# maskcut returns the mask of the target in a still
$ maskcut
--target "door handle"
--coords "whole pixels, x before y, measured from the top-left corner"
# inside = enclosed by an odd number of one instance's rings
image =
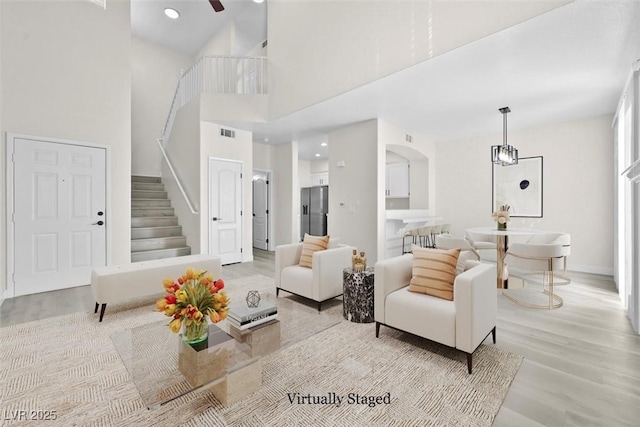
[[[95,222],[97,223],[90,224],[92,225],[96,225],[101,226],[105,223],[104,222],[100,220],[100,221]]]
[[[220,219],[218,217],[214,217],[213,216],[212,221],[217,221]]]

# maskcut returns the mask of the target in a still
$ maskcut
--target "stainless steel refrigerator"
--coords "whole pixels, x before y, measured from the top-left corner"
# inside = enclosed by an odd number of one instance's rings
[[[301,188],[301,239],[303,239],[305,233],[317,236],[323,236],[327,234],[328,193],[328,186],[313,186],[315,187]]]

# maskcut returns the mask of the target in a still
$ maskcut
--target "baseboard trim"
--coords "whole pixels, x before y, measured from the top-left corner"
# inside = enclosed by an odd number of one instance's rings
[[[614,271],[612,267],[603,267],[587,265],[579,265],[571,264],[568,268],[569,271],[573,271],[601,275],[612,276],[614,275]]]

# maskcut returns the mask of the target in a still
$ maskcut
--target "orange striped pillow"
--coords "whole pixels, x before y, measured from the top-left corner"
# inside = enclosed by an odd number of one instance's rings
[[[425,294],[453,301],[453,289],[456,272],[457,259],[460,253],[460,249],[454,249],[446,250],[422,248],[413,244],[413,254],[412,277],[409,286],[409,291]]]
[[[327,249],[330,237],[328,236],[313,236],[305,233],[303,243],[302,252],[300,257],[299,266],[305,267],[312,268],[312,257],[314,252]]]

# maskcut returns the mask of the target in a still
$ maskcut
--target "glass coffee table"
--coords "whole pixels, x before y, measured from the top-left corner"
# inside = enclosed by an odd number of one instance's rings
[[[209,326],[209,336],[206,342],[192,346],[183,343],[181,335],[172,333],[168,326],[169,319],[115,332],[111,338],[144,403],[149,409],[156,408],[194,391],[205,388],[213,392],[223,404],[231,404],[256,391],[261,387],[262,367],[262,357],[301,341],[341,322],[341,313],[330,314],[285,298],[276,298],[274,294],[264,293],[260,298],[276,303],[278,308],[278,318],[241,333],[230,325],[227,320]]]

